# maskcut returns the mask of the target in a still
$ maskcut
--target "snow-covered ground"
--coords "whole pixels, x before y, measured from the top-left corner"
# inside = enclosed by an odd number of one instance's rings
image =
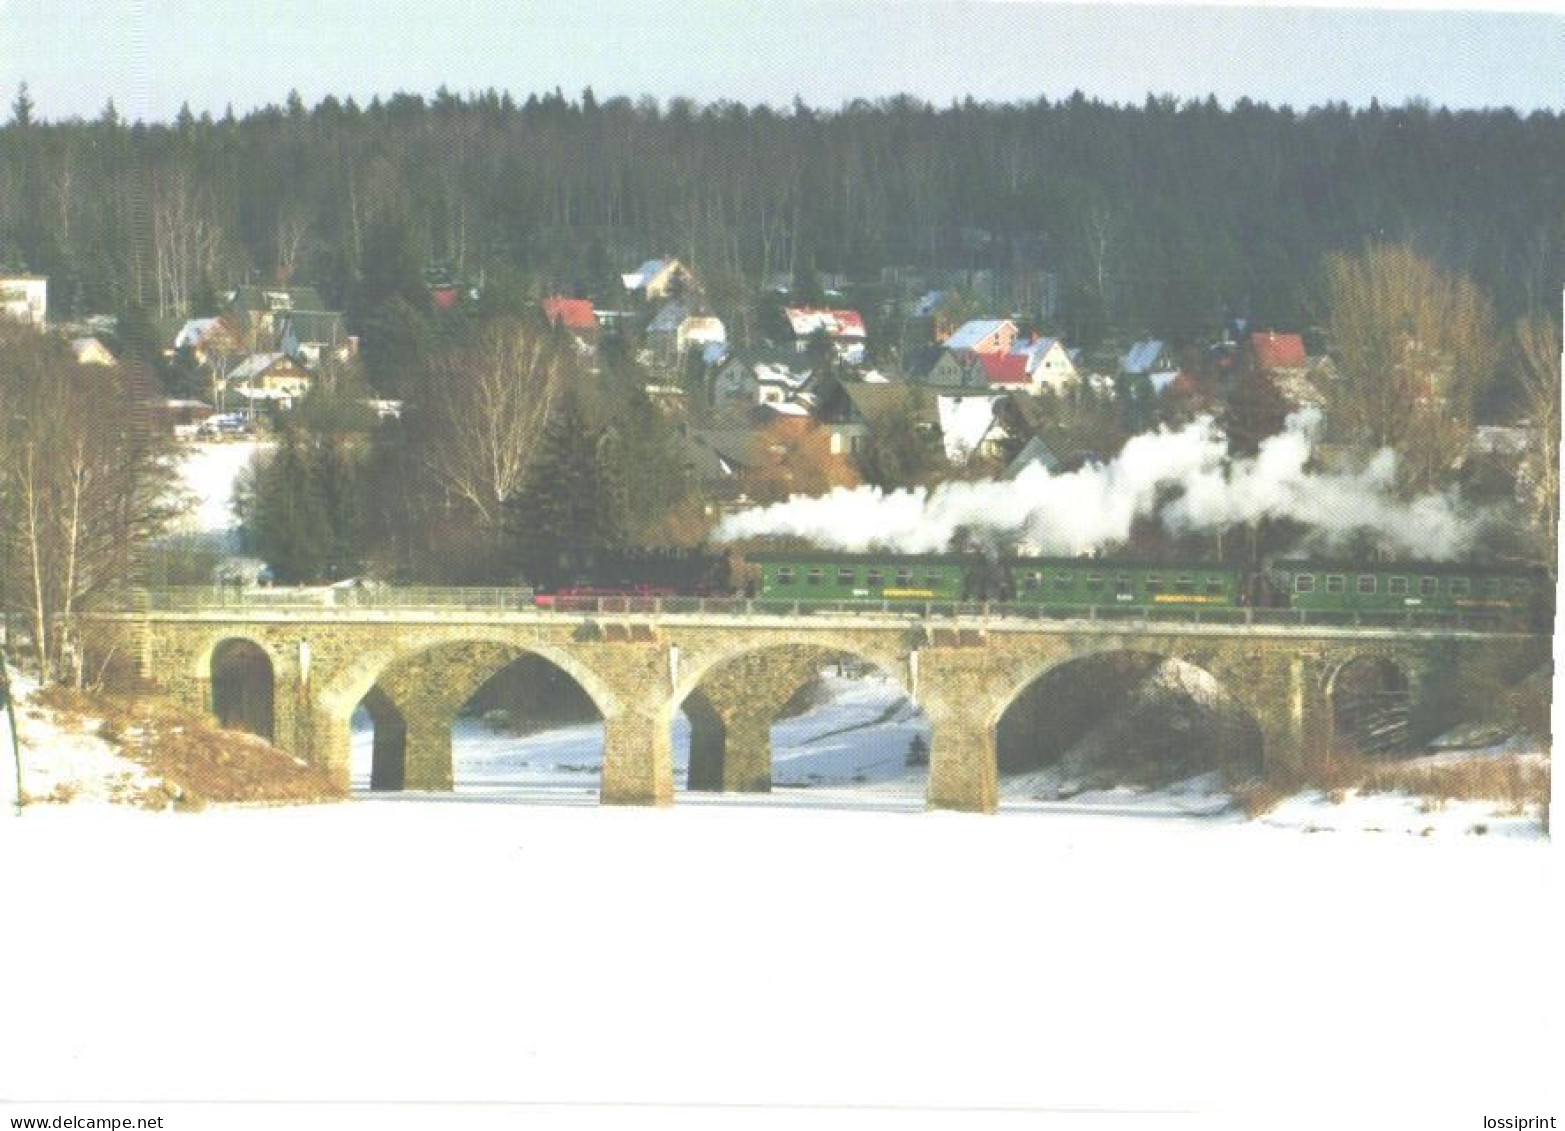
[[[879,1105],[1007,1109],[1033,1127],[1037,1107],[1249,1111],[1280,1127],[1301,1113],[1388,1110],[1421,1126],[1476,1126],[1478,1112],[1558,1110],[1557,1022],[1565,991],[1558,954],[1562,854],[1547,842],[1504,836],[1302,836],[1282,817],[1248,823],[1231,814],[1196,820],[1140,806],[1141,820],[1106,819],[1109,802],[1007,808],[996,818],[880,808],[681,801],[667,810],[528,803],[519,786],[511,804],[465,805],[425,794],[347,804],[161,815],[124,807],[47,805],[0,817],[0,968],[8,972],[0,1035],[0,1100],[392,1099],[622,1105],[641,1120],[664,1104],[786,1105],[779,1127]],[[833,701],[776,727],[780,773],[849,784],[778,790],[773,799],[847,792],[921,730],[879,680],[838,683]],[[578,728],[461,753],[467,784],[596,780],[594,741]],[[28,743],[78,743],[21,703]],[[706,1107],[707,1125],[735,1126],[751,1109]],[[912,776],[885,765],[871,791]],[[338,1125],[351,1109],[331,1109],[308,1126]],[[945,1114],[967,1126],[984,1113]]]
[[[418,801],[159,816],[53,807],[0,821],[7,915],[0,960],[8,975],[0,1042],[0,1095],[57,1099],[258,1097],[660,1103],[1042,1106],[1335,1113],[1349,1124],[1395,1107],[1398,1126],[1477,1126],[1479,1113],[1558,1111],[1560,852],[1510,840],[1307,837],[1252,823],[1181,821],[680,806],[656,810],[517,805],[467,806]]]
[[[199,441],[180,444],[179,484],[192,498],[192,508],[175,526],[173,532],[179,534],[213,534],[231,530],[236,524],[231,505],[235,481],[264,445],[254,440]]]
[[[145,768],[121,755],[117,747],[92,733],[85,733],[78,727],[62,725],[55,711],[31,700],[37,684],[31,678],[14,671],[10,675],[20,740],[21,784],[28,798],[97,805],[138,800],[159,783]],[[15,804],[16,778],[15,757],[7,714],[0,708],[0,804]]]

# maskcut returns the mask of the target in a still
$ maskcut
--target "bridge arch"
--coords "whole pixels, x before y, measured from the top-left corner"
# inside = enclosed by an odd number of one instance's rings
[[[1410,716],[1416,677],[1411,665],[1392,649],[1362,649],[1336,659],[1325,675],[1324,688],[1332,719],[1332,747],[1335,752],[1374,756],[1393,756],[1406,751],[1411,741]]]
[[[768,793],[776,786],[798,789],[866,786],[888,803],[923,800],[927,785],[929,721],[918,708],[908,683],[904,656],[845,637],[828,640],[812,637],[806,642],[770,638],[699,659],[693,673],[683,671],[670,710],[676,765],[680,750],[687,750],[685,788],[694,792]]]
[[[262,645],[247,637],[227,636],[214,642],[204,655],[203,674],[210,683],[210,708],[221,726],[247,731],[272,741],[277,737],[276,712],[277,672],[272,656]]]
[[[1118,641],[1099,647],[1053,656],[1025,669],[1020,679],[995,701],[990,718],[998,777],[1012,780],[1012,795],[1047,796],[1051,777],[1078,783],[1162,785],[1218,770],[1231,780],[1259,775],[1263,767],[1264,741],[1260,716],[1226,678],[1221,665],[1153,642]]]
[[[454,630],[420,633],[410,641],[372,649],[356,657],[319,692],[319,701],[329,714],[344,718],[352,713],[368,692],[393,667],[439,648],[472,644],[496,645],[511,650],[518,656],[529,654],[538,656],[569,675],[589,696],[598,710],[606,716],[618,709],[618,698],[607,681],[570,651],[540,640],[518,639],[515,631],[479,626],[457,626]]]
[[[465,720],[476,698],[519,664],[536,660],[540,670],[557,674],[565,689],[585,702],[599,732],[594,744],[601,746],[602,721],[617,702],[611,689],[581,660],[553,646],[521,640],[500,631],[430,633],[396,648],[361,657],[322,694],[339,720],[346,709],[348,751],[332,751],[335,758],[348,760],[350,780],[377,789],[449,790],[457,786],[460,766],[465,784],[480,779],[492,787],[518,784],[504,778],[504,764],[515,764],[514,746],[522,740],[508,720],[489,719],[487,728]],[[361,710],[368,718],[372,734],[353,729],[352,719]]]
[[[716,647],[682,648],[679,654],[678,671],[671,700],[675,704],[681,703],[717,669],[753,655],[790,647],[806,646],[825,654],[851,656],[907,683],[909,674],[908,660],[912,647],[900,644],[894,645],[877,634],[856,635],[851,632],[823,632],[811,630],[806,636],[784,632],[748,635],[732,643]]]

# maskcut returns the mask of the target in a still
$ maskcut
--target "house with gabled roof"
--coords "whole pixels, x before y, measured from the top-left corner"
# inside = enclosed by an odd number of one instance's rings
[[[965,464],[974,458],[996,458],[1008,435],[995,410],[1006,399],[1001,394],[942,394],[935,398],[942,443],[947,459],[954,465]]]
[[[1002,354],[1009,352],[1013,346],[1019,330],[1014,321],[1003,320],[972,320],[958,327],[942,344],[947,350],[955,352],[963,351],[981,354],[987,353]]]
[[[275,351],[280,348],[282,320],[292,312],[325,311],[325,304],[316,288],[309,286],[292,287],[243,284],[230,293],[225,310],[232,320],[243,347],[252,351]]]
[[[1063,391],[1067,385],[1080,379],[1075,363],[1060,339],[1033,335],[1026,339],[1017,341],[1010,352],[1024,359],[1028,386],[1035,392],[1047,388],[1057,393]]]
[[[905,408],[912,412],[916,425],[921,431],[933,434],[939,430],[939,416],[933,397],[917,387],[902,383],[845,381],[832,381],[821,392],[815,416],[829,432],[831,454],[855,454],[860,450],[872,424],[887,413]]]
[[[544,298],[541,305],[546,318],[552,323],[576,334],[595,335],[599,326],[592,301],[584,298],[575,298],[555,295]]]
[[[278,316],[278,344],[281,350],[308,367],[317,367],[323,359],[346,362],[356,350],[356,339],[347,334],[342,313],[319,310],[293,310]]]
[[[674,297],[693,284],[694,279],[690,272],[675,258],[648,259],[631,272],[620,275],[622,282],[627,291],[648,301]]]
[[[838,356],[849,363],[858,364],[864,360],[867,337],[867,330],[862,315],[855,310],[800,307],[785,307],[784,312],[792,331],[795,348],[801,352],[807,349],[817,333],[824,333],[831,342]]]
[[[247,400],[272,400],[281,402],[282,407],[288,407],[291,401],[306,395],[312,383],[311,373],[284,352],[254,353],[244,359],[229,372],[227,382],[232,390]]]
[[[812,374],[807,362],[797,352],[773,349],[741,351],[720,364],[713,376],[711,390],[711,403],[715,406],[738,403],[743,404],[777,405],[790,402],[808,387]]]
[[[1030,384],[1026,368],[1027,357],[1014,353],[979,353],[972,356],[982,370],[988,385],[1001,388],[1029,388]]]
[[[1164,341],[1155,339],[1146,339],[1133,343],[1120,358],[1120,372],[1126,376],[1149,376],[1155,372],[1178,370],[1177,359]]]
[[[117,360],[109,349],[96,337],[82,337],[69,340],[69,346],[78,364],[111,367],[117,365]]]
[[[921,376],[909,376],[913,383],[940,390],[953,389],[965,389],[982,390],[989,386],[988,372],[979,360],[979,355],[965,351],[957,352],[942,350]]]

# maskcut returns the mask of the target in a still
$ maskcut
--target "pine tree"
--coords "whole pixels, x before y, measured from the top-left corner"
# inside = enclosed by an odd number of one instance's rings
[[[33,121],[34,100],[30,96],[28,85],[24,80],[19,85],[16,97],[12,104],[12,125],[19,128],[25,128],[31,125]]]
[[[614,467],[616,442],[594,426],[575,390],[567,390],[544,432],[528,481],[509,508],[509,536],[519,564],[530,579],[545,586],[559,583],[558,566],[563,552],[611,547],[623,541],[625,496],[622,473]]]
[[[319,480],[305,440],[293,426],[284,425],[275,451],[258,472],[249,514],[241,514],[245,546],[267,562],[280,582],[301,583],[320,579],[332,551],[333,535]]]

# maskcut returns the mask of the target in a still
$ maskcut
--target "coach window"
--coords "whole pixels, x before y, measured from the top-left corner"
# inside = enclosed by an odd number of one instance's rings
[[[806,585],[814,587],[818,587],[822,585],[824,572],[822,568],[817,567],[809,569],[806,575]]]
[[[1501,597],[1501,582],[1499,578],[1491,577],[1483,580],[1481,584],[1481,592],[1488,597]]]
[[[1116,576],[1114,584],[1116,596],[1127,596],[1132,594],[1131,580],[1129,576],[1124,574]]]
[[[1162,581],[1159,575],[1147,575],[1144,583],[1145,591],[1149,594],[1156,594],[1162,591]]]
[[[792,567],[779,567],[777,575],[777,581],[780,586],[791,586],[794,584],[795,574]]]
[[[937,573],[927,573],[925,577],[925,587],[932,589],[939,588],[943,583],[943,576]]]
[[[1056,574],[1054,582],[1054,588],[1056,592],[1066,593],[1070,592],[1073,587],[1073,574],[1069,572],[1062,572]]]
[[[1433,577],[1420,577],[1419,589],[1420,595],[1424,597],[1432,597],[1437,595],[1438,591],[1438,579]]]
[[[853,588],[856,584],[856,571],[850,568],[839,568],[837,579],[838,586],[842,588]]]
[[[912,583],[913,577],[912,570],[908,568],[899,568],[895,573],[896,582],[899,587],[909,587]]]
[[[1295,576],[1295,592],[1302,594],[1313,593],[1315,590],[1315,576],[1308,574],[1300,574]]]
[[[1462,577],[1454,577],[1449,579],[1448,584],[1448,591],[1451,596],[1467,596],[1470,592],[1470,582],[1468,578]]]
[[[884,575],[882,570],[876,569],[868,569],[866,576],[866,582],[868,587],[874,589],[882,588],[884,583]]]
[[[1207,576],[1205,579],[1205,592],[1207,596],[1212,597],[1222,596],[1224,591],[1223,579],[1221,577]]]
[[[1387,590],[1388,594],[1394,596],[1399,596],[1406,595],[1408,591],[1408,581],[1407,577],[1395,576],[1388,579]]]
[[[1101,593],[1103,588],[1103,580],[1102,575],[1088,574],[1085,578],[1083,585],[1085,592],[1090,595],[1095,595]]]
[[[1361,575],[1357,576],[1357,593],[1365,595],[1371,595],[1377,593],[1377,578],[1373,575]]]
[[[1176,578],[1175,585],[1176,592],[1182,595],[1193,595],[1195,592],[1195,581],[1193,577],[1188,575],[1183,575]]]
[[[1036,571],[1029,571],[1024,576],[1023,584],[1025,589],[1032,590],[1036,590],[1040,588],[1042,583],[1042,575]]]
[[[1342,575],[1327,575],[1325,582],[1325,591],[1329,594],[1341,594],[1345,592],[1345,577]]]

